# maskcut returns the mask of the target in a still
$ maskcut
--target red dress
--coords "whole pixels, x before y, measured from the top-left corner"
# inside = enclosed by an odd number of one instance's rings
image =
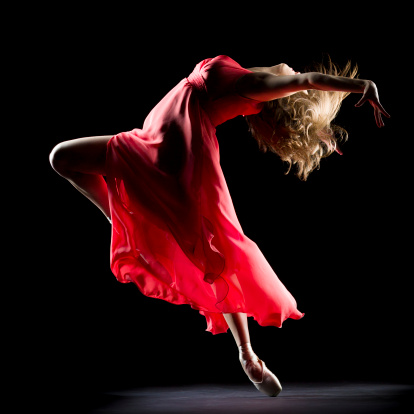
[[[304,315],[297,310],[295,300],[278,278],[255,243],[244,234],[237,218],[220,164],[216,126],[236,116],[258,113],[262,109],[263,103],[237,95],[234,82],[249,71],[227,56],[219,56],[199,63],[189,77],[182,80],[157,104],[144,121],[143,128],[121,133],[111,138],[108,144],[106,167],[112,225],[111,256],[111,269],[119,282],[134,282],[144,295],[165,300],[175,304],[188,304],[207,318],[207,330],[215,334],[226,332],[228,327],[222,313],[245,312],[263,326],[273,325],[279,327],[286,318],[299,319]]]

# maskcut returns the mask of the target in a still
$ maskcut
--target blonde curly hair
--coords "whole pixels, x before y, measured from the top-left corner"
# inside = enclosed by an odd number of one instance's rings
[[[288,163],[287,175],[292,167],[296,167],[296,175],[305,182],[312,171],[319,168],[321,159],[330,155],[335,151],[341,153],[337,145],[337,141],[345,141],[348,137],[347,131],[341,127],[331,123],[336,116],[344,99],[348,96],[349,92],[310,90],[296,93],[286,97],[267,102],[259,114],[245,116],[250,132],[257,141],[260,149],[265,152],[269,150],[277,154],[283,161]],[[350,61],[340,70],[330,59],[327,67],[322,64],[317,65],[313,71],[336,76],[345,76],[351,78],[357,77],[357,66],[352,67]]]

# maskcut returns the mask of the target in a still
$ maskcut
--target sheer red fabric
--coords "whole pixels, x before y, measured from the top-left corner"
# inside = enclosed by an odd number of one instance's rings
[[[258,113],[262,108],[262,103],[237,95],[234,82],[249,71],[227,56],[219,56],[199,63],[191,74],[180,82],[157,104],[144,121],[143,128],[121,133],[115,136],[108,142],[106,166],[112,225],[111,256],[111,269],[119,282],[134,282],[144,295],[165,300],[175,304],[188,304],[206,317],[207,330],[215,334],[226,332],[228,327],[222,313],[243,312],[252,317],[261,325],[280,327],[286,318],[299,319],[304,315],[297,310],[295,300],[278,278],[255,243],[244,234],[237,217],[220,165],[216,126],[236,116]]]

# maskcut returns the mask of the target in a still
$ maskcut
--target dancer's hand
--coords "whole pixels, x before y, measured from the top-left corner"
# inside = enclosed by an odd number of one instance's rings
[[[368,81],[363,93],[362,97],[355,106],[360,107],[367,101],[373,106],[374,110],[374,114],[377,126],[379,127],[383,127],[384,123],[382,118],[382,114],[383,115],[390,119],[390,115],[385,111],[379,100],[379,97],[377,88],[374,82]]]

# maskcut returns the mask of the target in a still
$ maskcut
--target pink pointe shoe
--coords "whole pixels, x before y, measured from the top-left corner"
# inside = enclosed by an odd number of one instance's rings
[[[265,363],[256,356],[253,351],[250,344],[245,344],[239,347],[239,358],[245,372],[255,387],[261,392],[271,397],[275,397],[282,391],[282,387],[277,377],[266,367]],[[261,367],[260,371],[257,366],[257,361]]]

